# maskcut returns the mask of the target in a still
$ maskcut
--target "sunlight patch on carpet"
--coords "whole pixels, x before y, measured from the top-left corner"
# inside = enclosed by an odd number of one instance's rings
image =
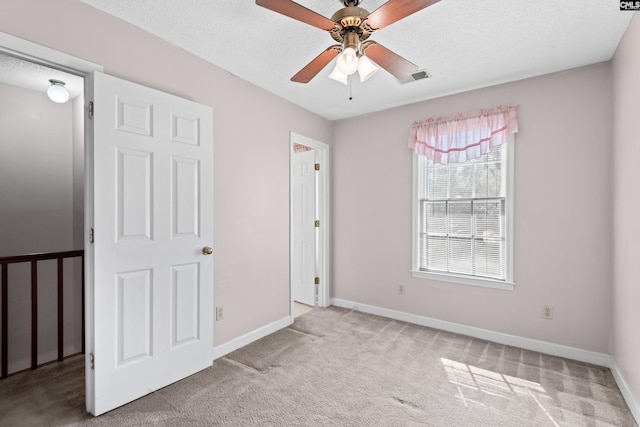
[[[507,399],[512,399],[514,395],[518,395],[530,397],[556,427],[558,425],[541,402],[542,400],[551,401],[552,399],[541,384],[524,379],[502,374],[468,364],[455,361],[445,358],[440,358],[441,362],[445,369],[449,382],[457,386],[459,396],[466,407],[468,401],[475,400],[469,396],[465,396],[464,389],[473,390],[497,397]]]

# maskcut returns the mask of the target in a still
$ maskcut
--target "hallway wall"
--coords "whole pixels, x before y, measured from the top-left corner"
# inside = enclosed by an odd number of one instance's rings
[[[65,251],[83,249],[81,232],[83,208],[74,209],[74,204],[82,190],[83,172],[77,168],[78,158],[83,160],[83,147],[82,122],[71,120],[78,110],[78,100],[58,105],[49,100],[46,94],[0,83],[0,200],[0,256],[11,256],[33,253]],[[12,373],[30,367],[31,344],[31,275],[29,263],[9,264],[8,313],[8,372]],[[57,265],[55,261],[38,262],[38,364],[57,359]],[[82,340],[82,293],[81,262],[79,258],[64,261],[64,355],[80,353]],[[80,240],[73,237],[80,228]],[[79,100],[80,114],[82,114],[82,100]]]
[[[46,94],[3,84],[0,85],[0,187],[0,256],[14,255],[38,252],[62,251],[75,249],[73,243],[73,148],[72,103],[56,104],[49,100]]]

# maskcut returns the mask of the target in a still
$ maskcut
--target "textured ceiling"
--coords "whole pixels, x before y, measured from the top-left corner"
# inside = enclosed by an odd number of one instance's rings
[[[57,70],[0,53],[0,83],[16,86],[35,91],[42,92],[45,96],[47,90],[50,86],[49,79],[55,79],[65,82],[65,86],[70,94],[70,99],[75,98],[78,94],[83,92],[84,79],[78,76],[67,73],[63,71]]]
[[[349,88],[328,78],[333,62],[307,84],[289,82],[289,78],[334,42],[328,33],[256,5],[253,0],[220,1],[216,0],[81,0],[140,27],[244,79],[329,119],[343,118],[464,91],[610,60],[634,12],[619,11],[619,0],[583,0],[579,2],[551,0],[444,0],[376,32],[371,38],[429,72],[431,78],[400,85],[393,76],[381,70],[364,84],[351,76],[353,100],[349,100]],[[327,17],[343,6],[339,0],[297,0],[300,4]],[[362,0],[360,6],[372,12],[386,0]]]
[[[583,0],[578,2],[551,0],[444,0],[376,32],[371,38],[427,71],[431,78],[400,85],[394,77],[382,70],[363,84],[352,75],[350,88],[328,78],[334,64],[330,64],[308,84],[293,83],[288,79],[334,42],[328,33],[256,5],[253,0],[80,0],[150,32],[256,85],[329,119],[339,119],[442,96],[609,60],[612,56],[634,12],[619,11],[619,0]],[[340,0],[297,0],[300,4],[327,17],[343,6]],[[362,0],[360,6],[372,12],[386,0]],[[38,90],[45,90],[48,79],[57,77],[33,71],[40,81]],[[0,75],[7,74],[0,68]]]

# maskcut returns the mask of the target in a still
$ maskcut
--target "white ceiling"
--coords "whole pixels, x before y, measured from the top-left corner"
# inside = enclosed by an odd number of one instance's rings
[[[551,0],[444,0],[376,32],[371,38],[427,71],[431,78],[400,85],[393,76],[381,70],[364,84],[352,76],[351,91],[354,99],[349,100],[349,87],[327,78],[334,65],[329,65],[308,84],[293,83],[289,79],[323,50],[335,43],[328,33],[256,5],[253,0],[81,0],[86,3],[146,30],[250,82],[328,119],[339,119],[442,96],[609,60],[634,13],[619,10],[619,0],[583,0],[579,2]],[[300,4],[327,17],[343,6],[340,0],[297,0]],[[360,6],[372,12],[387,0],[362,0]]]

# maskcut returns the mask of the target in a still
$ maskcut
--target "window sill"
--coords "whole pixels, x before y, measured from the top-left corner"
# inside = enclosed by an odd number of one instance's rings
[[[515,283],[489,279],[485,278],[472,277],[452,274],[447,274],[412,270],[411,273],[413,278],[425,279],[467,285],[484,287],[505,290],[514,290],[515,286]]]

